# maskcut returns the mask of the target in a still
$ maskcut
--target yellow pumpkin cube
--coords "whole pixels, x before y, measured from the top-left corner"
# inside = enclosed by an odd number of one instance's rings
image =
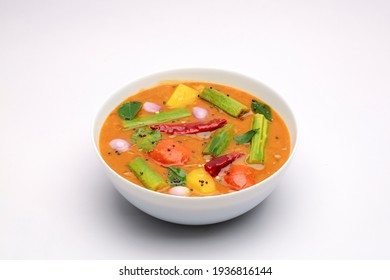
[[[184,107],[193,103],[199,94],[200,93],[196,90],[183,84],[179,84],[169,99],[166,104],[168,107],[175,108],[180,108]]]

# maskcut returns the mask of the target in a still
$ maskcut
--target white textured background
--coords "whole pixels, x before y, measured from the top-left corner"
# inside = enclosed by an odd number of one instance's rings
[[[385,0],[339,1],[222,1],[181,1],[177,0],[157,1],[8,1],[0,0],[0,259],[390,259],[390,110],[390,2]],[[135,78],[157,71],[177,67],[209,67],[233,70],[257,78],[277,91],[289,101],[297,116],[300,132],[299,148],[283,182],[275,192],[258,207],[242,217],[217,225],[192,227],[169,224],[150,217],[136,209],[117,193],[104,175],[90,139],[92,119],[98,108],[112,92]]]

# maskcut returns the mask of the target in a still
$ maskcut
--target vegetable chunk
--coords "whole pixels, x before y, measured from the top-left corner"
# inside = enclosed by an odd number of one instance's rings
[[[156,173],[152,170],[142,158],[138,157],[128,164],[128,166],[140,181],[148,188],[155,191],[163,187],[167,186],[167,183]]]
[[[208,144],[203,151],[203,154],[207,154],[212,155],[216,157],[222,154],[226,149],[233,138],[233,126],[230,124],[226,124],[225,126],[215,131],[215,133],[212,139]]]
[[[258,129],[258,130],[251,140],[251,145],[250,152],[248,160],[248,163],[257,163],[264,164],[265,158],[265,150],[268,138],[269,124],[271,124],[267,120],[265,116],[261,114],[255,114],[253,120],[252,125],[252,129]]]
[[[167,106],[173,108],[182,108],[193,103],[198,95],[199,93],[198,91],[194,89],[183,84],[179,84],[169,99],[166,103]]]
[[[230,188],[236,190],[240,190],[246,188],[255,184],[254,170],[251,168],[247,166],[243,165],[232,165],[229,169],[227,173],[228,174],[224,176],[224,180],[228,183]]]
[[[177,109],[175,110],[169,111],[147,116],[134,119],[126,121],[123,121],[123,127],[126,129],[132,129],[154,124],[167,122],[178,119],[186,117],[191,116],[191,112],[189,110],[185,109]]]
[[[214,192],[216,189],[215,183],[212,177],[211,177],[209,173],[202,168],[198,168],[193,170],[187,175],[187,184],[193,189],[202,194],[208,194]]]
[[[153,130],[146,127],[142,127],[144,128],[140,128],[132,135],[131,139],[133,143],[137,144],[139,150],[146,152],[148,152],[152,151],[157,144],[162,138],[160,131]]]
[[[249,108],[243,104],[219,91],[215,89],[211,88],[205,88],[199,96],[201,98],[209,102],[218,107],[230,115],[237,118],[243,115],[248,112],[249,112]]]
[[[169,139],[161,140],[156,146],[153,151],[149,153],[150,157],[157,161],[160,165],[165,166],[171,166],[184,165],[190,158],[191,152],[182,144],[176,141]]]

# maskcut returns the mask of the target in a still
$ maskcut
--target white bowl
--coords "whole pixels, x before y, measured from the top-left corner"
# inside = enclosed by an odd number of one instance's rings
[[[196,69],[180,69],[160,72],[135,80],[113,94],[109,98],[100,109],[94,121],[92,135],[95,149],[110,179],[118,191],[130,202],[136,207],[154,217],[167,221],[180,224],[195,225],[211,224],[228,220],[243,214],[256,206],[261,202],[275,189],[291,160],[295,150],[297,138],[297,127],[293,113],[285,101],[275,92],[260,82],[252,78],[236,73],[223,70],[195,68]],[[108,166],[99,153],[99,138],[100,130],[108,114],[120,103],[130,95],[138,92],[142,89],[149,88],[167,80],[185,80],[204,81],[228,85],[243,90],[259,97],[267,103],[280,114],[288,127],[291,139],[291,154],[286,163],[273,175],[260,183],[240,191],[223,195],[204,197],[180,197],[152,191],[128,181],[119,175]]]

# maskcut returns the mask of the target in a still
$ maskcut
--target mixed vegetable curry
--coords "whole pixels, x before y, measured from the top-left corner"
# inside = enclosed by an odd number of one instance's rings
[[[153,191],[182,196],[203,196],[223,194],[238,191],[254,185],[275,173],[288,159],[290,151],[290,140],[287,127],[279,115],[260,99],[241,90],[224,85],[202,82],[184,82],[163,83],[152,88],[143,90],[129,97],[110,113],[102,127],[99,144],[102,157],[113,170],[126,179]]]

